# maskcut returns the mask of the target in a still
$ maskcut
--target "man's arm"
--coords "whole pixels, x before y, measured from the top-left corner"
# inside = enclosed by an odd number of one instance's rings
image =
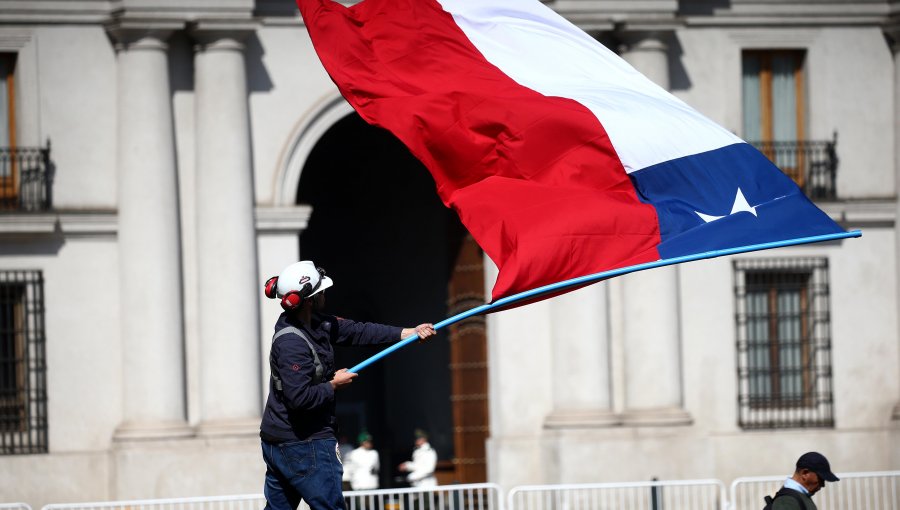
[[[368,322],[358,322],[348,319],[338,318],[333,320],[331,324],[332,332],[332,342],[338,345],[369,345],[396,342],[417,333],[421,339],[425,339],[436,334],[432,324],[424,323],[412,328],[403,328]]]

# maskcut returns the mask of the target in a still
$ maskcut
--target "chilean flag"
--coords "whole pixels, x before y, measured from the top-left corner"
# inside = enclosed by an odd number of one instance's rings
[[[500,271],[492,295],[493,300],[600,272],[711,251],[810,237],[848,234],[807,199],[799,188],[761,153],[647,79],[619,57],[537,0],[365,0],[349,8],[329,0],[296,0],[321,62],[343,95],[366,122],[392,131],[431,172],[442,202],[453,209]]]

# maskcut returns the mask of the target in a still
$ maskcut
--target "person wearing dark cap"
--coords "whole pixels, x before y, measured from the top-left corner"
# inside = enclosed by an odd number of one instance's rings
[[[416,429],[414,432],[416,449],[413,451],[411,461],[404,462],[399,467],[400,471],[408,473],[406,479],[412,487],[432,487],[437,485],[437,481],[434,475],[437,461],[437,453],[431,446],[428,441],[428,435],[423,429]]]
[[[284,310],[276,322],[270,352],[271,373],[268,396],[260,428],[262,451],[266,469],[264,492],[267,510],[296,510],[302,498],[312,510],[343,510],[345,506],[341,488],[343,469],[335,436],[335,392],[349,385],[358,374],[335,366],[334,345],[369,345],[395,342],[415,334],[423,340],[436,334],[433,325],[425,323],[412,328],[403,328],[374,323],[358,322],[324,314],[324,291],[335,283],[311,261],[300,261],[287,267],[276,277],[270,278],[265,285],[265,296],[274,299],[279,299]]]
[[[378,489],[380,465],[379,453],[374,449],[373,438],[368,432],[364,431],[358,435],[359,447],[353,450],[344,462],[345,473],[349,475],[349,480],[352,490],[371,490]]]
[[[771,500],[771,510],[818,510],[811,497],[823,488],[827,482],[835,482],[840,480],[831,470],[829,462],[820,452],[809,452],[802,455],[797,461],[795,471],[792,476],[786,479],[784,485]]]

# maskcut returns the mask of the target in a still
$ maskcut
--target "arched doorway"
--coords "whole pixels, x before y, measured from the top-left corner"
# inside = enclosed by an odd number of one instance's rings
[[[355,112],[339,120],[321,137],[303,166],[296,203],[312,205],[313,214],[300,238],[300,258],[314,260],[329,272],[336,284],[328,294],[328,312],[358,320],[407,326],[443,320],[461,301],[447,292],[466,295],[471,302],[472,292],[483,291],[483,270],[475,269],[481,280],[472,280],[472,260],[480,261],[480,252],[455,215],[440,202],[429,173],[392,134],[366,124]],[[465,358],[469,372],[459,370],[460,349],[474,349],[470,329],[442,330],[437,338],[424,344],[412,344],[362,370],[359,380],[338,395],[338,419],[344,436],[352,441],[363,428],[373,435],[381,457],[381,487],[401,485],[395,468],[411,454],[414,428],[426,429],[441,461],[440,481],[484,481],[484,475],[470,469],[457,470],[453,459],[483,465],[483,443],[487,433],[486,362],[481,374],[472,374],[470,356]],[[483,384],[465,385],[466,391],[483,396],[484,413],[466,412],[453,402],[460,400],[457,377],[483,378]],[[337,366],[349,367],[381,350],[376,348],[338,348]],[[461,420],[462,413],[478,417],[476,425]],[[468,335],[465,342],[448,341],[460,335]],[[481,458],[472,460],[471,451],[481,452]],[[481,345],[485,339],[481,322]],[[483,293],[474,299],[483,301]]]

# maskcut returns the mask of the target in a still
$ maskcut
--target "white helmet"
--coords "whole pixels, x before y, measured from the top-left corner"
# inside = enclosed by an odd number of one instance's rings
[[[270,298],[281,298],[281,306],[287,310],[295,308],[305,299],[313,296],[332,286],[334,281],[325,275],[324,269],[317,268],[313,262],[308,260],[294,263],[285,268],[277,277],[270,278],[265,285],[265,295]]]

